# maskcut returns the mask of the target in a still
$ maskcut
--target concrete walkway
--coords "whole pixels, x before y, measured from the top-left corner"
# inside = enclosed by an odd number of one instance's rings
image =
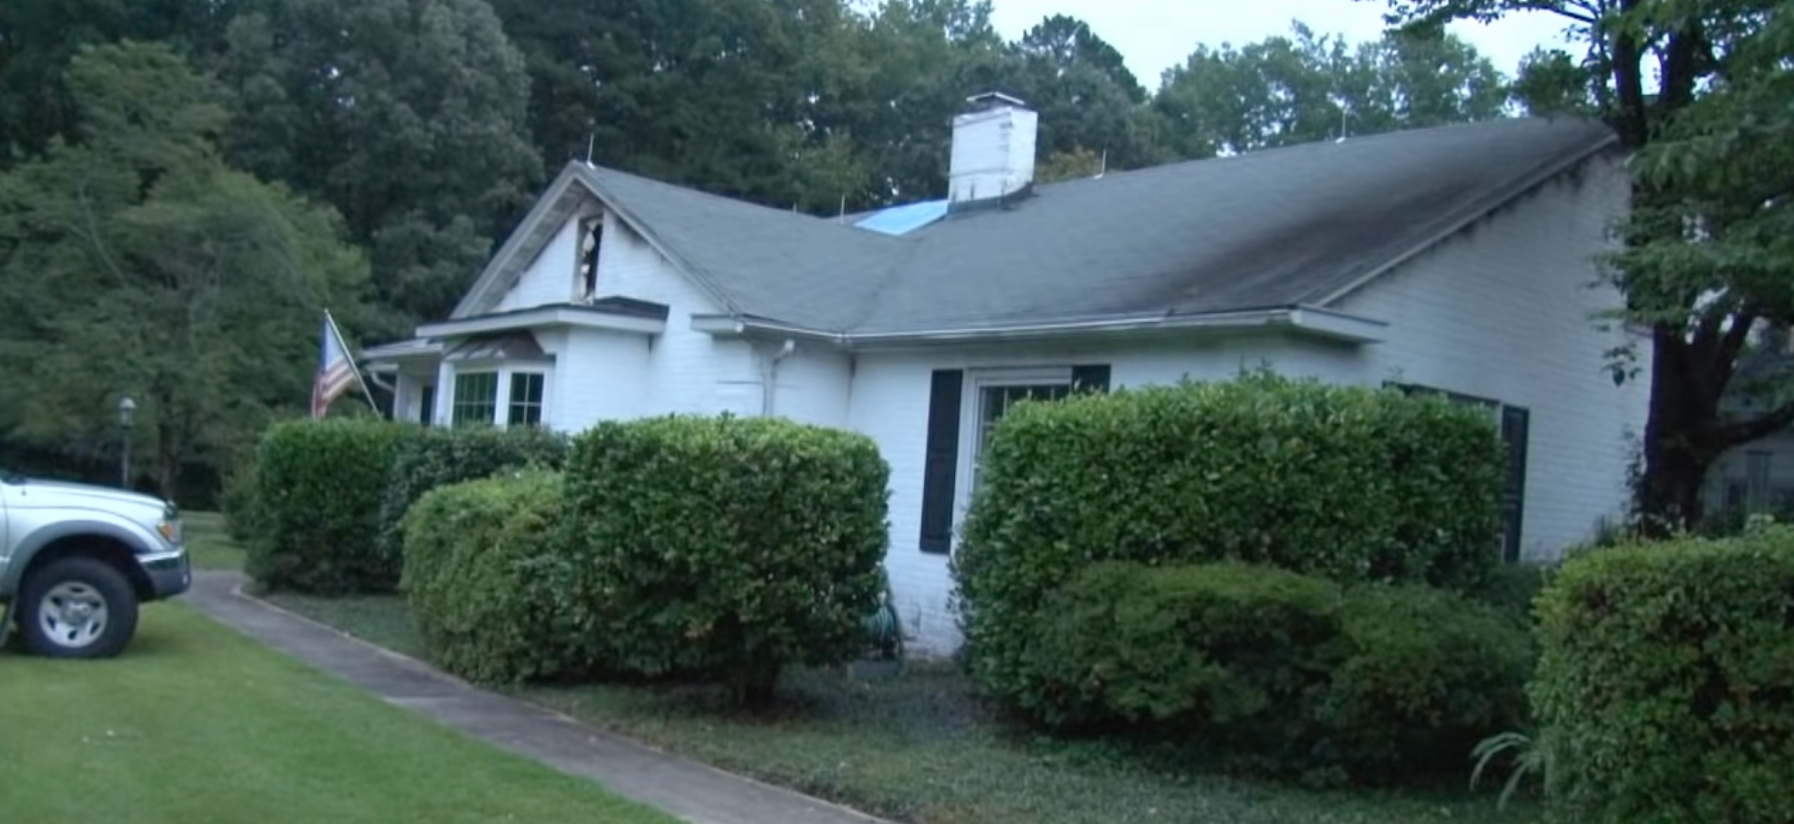
[[[388,702],[420,713],[467,734],[568,773],[600,783],[614,793],[658,808],[695,824],[879,824],[879,820],[836,805],[679,758],[609,734],[542,707],[477,689],[414,659],[380,648],[240,592],[246,577],[231,571],[199,571],[185,600],[212,617],[250,637],[377,694]]]

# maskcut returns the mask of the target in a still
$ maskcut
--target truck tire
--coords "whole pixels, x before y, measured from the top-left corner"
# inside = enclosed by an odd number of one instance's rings
[[[96,558],[76,556],[55,560],[31,572],[21,588],[16,608],[18,629],[27,647],[35,654],[48,658],[85,659],[111,658],[123,650],[134,634],[138,618],[138,597],[123,573],[112,565]]]

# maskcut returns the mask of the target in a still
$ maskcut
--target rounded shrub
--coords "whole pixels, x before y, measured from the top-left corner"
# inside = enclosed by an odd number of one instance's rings
[[[565,435],[538,427],[521,426],[502,428],[483,427],[421,428],[404,441],[396,455],[381,504],[377,552],[396,563],[403,557],[404,543],[403,519],[409,509],[424,493],[439,486],[483,478],[528,467],[557,470],[563,467],[569,443]]]
[[[381,505],[390,471],[403,439],[419,430],[414,425],[367,419],[301,419],[277,423],[264,434],[256,452],[253,499],[259,531],[250,542],[246,572],[270,589],[288,588],[328,595],[362,591],[389,591],[396,585],[400,573],[397,560],[382,557],[376,547]]]
[[[562,480],[558,472],[530,470],[512,474],[441,486],[422,495],[403,520],[404,550],[403,587],[412,617],[432,661],[448,671],[477,683],[515,683],[537,678],[582,673],[595,665],[598,654],[591,645],[596,612],[581,596],[577,581],[582,565],[564,538]]]
[[[776,419],[678,415],[625,422],[603,422],[575,438],[567,480],[569,515],[592,558],[592,596],[609,614],[606,636],[618,665],[646,674],[691,673],[722,679],[742,703],[768,700],[784,664],[839,664],[862,650],[863,620],[875,610],[887,537],[886,510],[888,468],[873,442],[863,435]]]
[[[954,568],[967,651],[977,680],[998,698],[1017,695],[1045,597],[1091,563],[1107,560],[1186,564],[1234,559],[1347,582],[1385,580],[1473,588],[1497,565],[1504,458],[1496,429],[1486,415],[1434,398],[1253,374],[1228,382],[1157,387],[1017,405],[994,427]]]
[[[1529,654],[1527,633],[1492,608],[1453,593],[1420,586],[1349,585],[1266,566],[1229,563],[1151,567],[1140,563],[1102,562],[1088,567],[1050,597],[1015,705],[1056,732],[1107,733],[1184,747],[1232,768],[1302,777],[1317,782],[1378,784],[1461,769],[1477,740],[1520,723]]]
[[[1459,774],[1477,743],[1485,737],[1522,726],[1526,718],[1525,684],[1534,660],[1529,632],[1497,608],[1455,593],[1415,585],[1399,586],[1364,585],[1349,589],[1339,612],[1340,634],[1325,652],[1328,686],[1317,698],[1313,711],[1319,741],[1315,757],[1357,783],[1389,783]]]
[[[1010,702],[1049,726],[1066,731],[1120,730],[1159,739],[1198,739],[1208,748],[1224,750],[1233,759],[1287,760],[1300,757],[1307,722],[1301,710],[1327,677],[1318,654],[1336,635],[1340,587],[1328,581],[1272,568],[1235,563],[1157,567],[1108,561],[1085,569],[1051,599],[1026,679]]]
[[[1757,824],[1788,822],[1794,790],[1794,530],[1773,526],[1728,539],[1694,539],[1602,549],[1567,560],[1539,596],[1541,659],[1529,693],[1545,742],[1551,813],[1560,821],[1665,824],[1720,821]]]

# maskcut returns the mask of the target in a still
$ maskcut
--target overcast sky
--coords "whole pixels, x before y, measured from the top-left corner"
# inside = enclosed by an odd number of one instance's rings
[[[1157,88],[1162,71],[1183,62],[1199,42],[1216,47],[1227,41],[1237,46],[1289,32],[1292,20],[1302,20],[1319,35],[1342,35],[1352,44],[1379,37],[1385,3],[1360,0],[992,0],[994,25],[1007,39],[1014,39],[1049,15],[1066,14],[1087,21],[1094,32],[1122,53],[1129,68],[1149,91]],[[1454,25],[1453,30],[1511,76],[1524,55],[1540,44],[1562,47],[1562,18],[1540,12],[1512,16],[1489,27],[1467,22]]]

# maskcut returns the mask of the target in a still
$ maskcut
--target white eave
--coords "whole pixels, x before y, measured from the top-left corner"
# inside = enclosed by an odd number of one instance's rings
[[[415,333],[422,338],[443,338],[552,327],[576,327],[656,335],[664,332],[666,323],[664,319],[636,315],[595,312],[571,306],[555,306],[420,325]]]
[[[1354,343],[1382,342],[1388,322],[1311,306],[1300,306],[1261,310],[1185,315],[1162,314],[1147,316],[891,332],[854,333],[809,329],[779,322],[722,315],[693,316],[692,329],[720,337],[767,335],[828,342],[847,350],[930,344],[973,343],[1106,335],[1210,331],[1219,332],[1285,328],[1316,336]]]

